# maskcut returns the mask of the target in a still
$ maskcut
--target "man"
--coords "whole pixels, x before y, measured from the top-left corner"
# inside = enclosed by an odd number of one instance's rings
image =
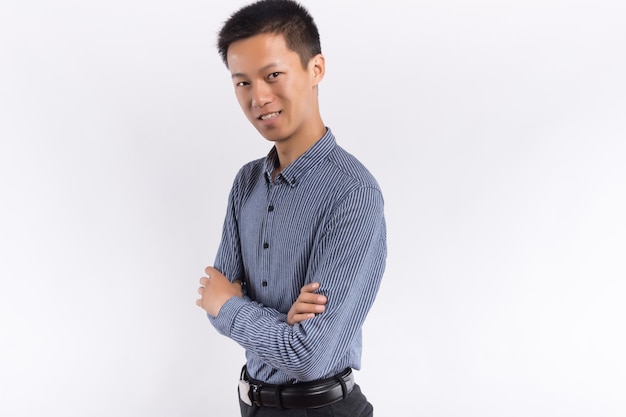
[[[361,367],[361,328],[378,290],[385,266],[386,252],[386,234],[381,191],[375,179],[359,161],[336,144],[333,134],[323,123],[318,105],[318,86],[325,73],[325,60],[321,52],[318,30],[310,14],[298,3],[288,0],[261,0],[240,9],[226,21],[219,34],[218,49],[230,73],[238,101],[245,115],[262,136],[274,144],[267,157],[245,164],[237,174],[230,193],[222,238],[213,267],[206,267],[206,277],[201,278],[197,304],[207,312],[210,321],[219,332],[235,341],[245,349],[246,359],[239,386],[241,416],[373,416],[373,408],[354,381],[352,370]]]

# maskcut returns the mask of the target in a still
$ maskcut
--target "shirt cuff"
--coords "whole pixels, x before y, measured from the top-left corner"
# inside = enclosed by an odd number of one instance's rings
[[[225,304],[221,308],[216,318],[207,313],[207,316],[212,324],[220,334],[230,337],[235,318],[240,309],[244,307],[249,301],[247,298],[234,297],[227,300]]]

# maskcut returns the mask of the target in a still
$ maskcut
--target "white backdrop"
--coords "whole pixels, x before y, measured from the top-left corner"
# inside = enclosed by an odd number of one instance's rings
[[[385,192],[389,247],[388,266],[381,292],[366,325],[363,367],[356,377],[380,416],[624,416],[626,412],[625,308],[626,284],[626,38],[624,1],[537,0],[305,1],[319,25],[328,70],[320,92],[323,116],[342,146],[360,158],[378,178]],[[0,8],[0,416],[184,417],[237,415],[236,379],[244,354],[235,343],[218,335],[195,305],[197,282],[216,252],[230,183],[241,164],[266,153],[270,146],[248,124],[236,103],[228,75],[213,46],[221,23],[244,2],[105,0],[7,1]]]

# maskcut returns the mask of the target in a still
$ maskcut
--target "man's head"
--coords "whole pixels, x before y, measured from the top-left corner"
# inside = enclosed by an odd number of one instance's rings
[[[225,24],[219,39],[220,51],[230,72],[237,99],[247,118],[264,137],[282,147],[306,148],[325,133],[325,126],[320,116],[317,92],[325,73],[325,59],[319,51],[319,38],[317,29],[309,13],[296,3],[288,0],[261,0],[236,12]]]
[[[307,10],[296,2],[291,0],[261,0],[242,8],[233,14],[224,24],[218,36],[218,51],[224,63],[228,66],[227,56],[230,45],[234,42],[262,34],[273,34],[282,35],[288,48],[299,55],[302,65],[306,67],[311,58],[321,53],[321,48],[318,29],[312,17]]]

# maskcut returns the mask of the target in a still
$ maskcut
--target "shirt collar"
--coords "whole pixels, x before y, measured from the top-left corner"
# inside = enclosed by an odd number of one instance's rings
[[[325,133],[314,145],[287,167],[278,175],[277,180],[281,179],[286,182],[292,187],[297,186],[299,179],[302,178],[307,171],[318,164],[322,160],[333,150],[336,145],[336,141],[331,129],[327,127]],[[278,166],[278,154],[274,145],[266,157],[264,164],[266,178],[270,180],[275,167]]]

